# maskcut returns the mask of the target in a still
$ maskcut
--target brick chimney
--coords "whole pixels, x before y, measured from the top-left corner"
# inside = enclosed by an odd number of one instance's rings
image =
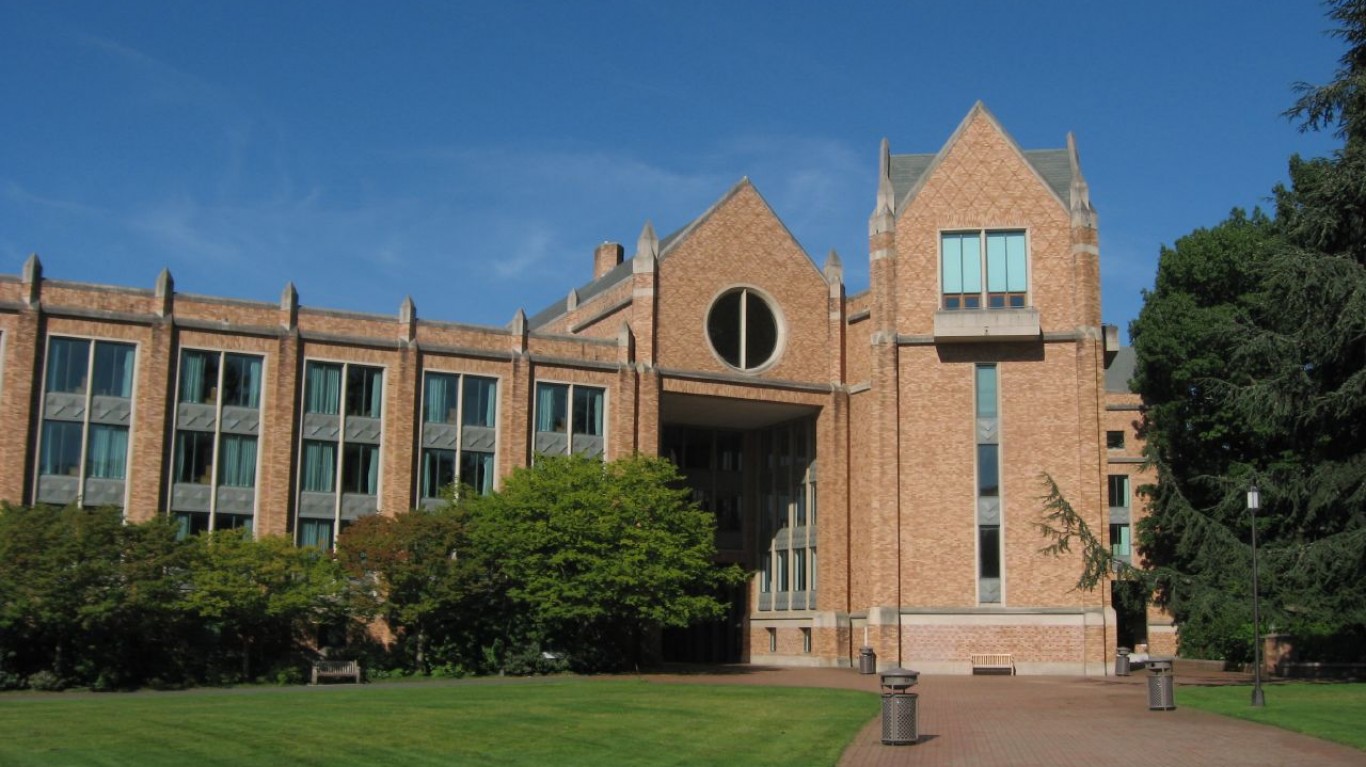
[[[593,278],[596,280],[618,265],[622,263],[624,254],[622,244],[611,242],[604,242],[596,248],[594,256],[594,263]]]

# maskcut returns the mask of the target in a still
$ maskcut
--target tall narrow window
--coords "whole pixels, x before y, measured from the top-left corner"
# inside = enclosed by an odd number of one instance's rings
[[[1002,518],[1001,499],[1000,391],[998,369],[995,364],[977,364],[974,369],[974,425],[976,440],[977,489],[975,502],[978,572],[978,601],[984,604],[1001,603],[1001,522]]]
[[[419,479],[419,497],[424,505],[433,506],[445,490],[458,482],[479,494],[489,493],[493,489],[497,379],[428,370],[424,375],[423,398],[423,426],[421,434],[421,475]]]
[[[976,417],[984,419],[998,417],[998,404],[997,369],[995,365],[978,365],[976,369],[976,389],[975,393],[976,409]]]
[[[1000,481],[999,446],[995,444],[979,444],[977,448],[978,456],[978,497],[995,497],[1000,495]]]
[[[992,525],[979,526],[979,577],[985,579],[997,579],[1001,577],[1000,541],[1000,527]]]
[[[237,352],[185,349],[180,356],[170,506],[170,512],[182,521],[182,530],[252,529],[254,524],[259,435],[260,431],[264,357]],[[304,385],[309,388],[307,372]]]
[[[306,438],[300,446],[295,528],[300,544],[308,545],[313,536],[328,535],[334,537],[352,521],[378,511],[382,452],[384,368],[354,363],[306,360],[304,373],[303,412],[300,426]]]
[[[78,501],[87,506],[123,506],[130,461],[130,424],[134,390],[136,346],[130,343],[51,336],[46,345],[36,481],[34,500],[39,503],[68,504]]]

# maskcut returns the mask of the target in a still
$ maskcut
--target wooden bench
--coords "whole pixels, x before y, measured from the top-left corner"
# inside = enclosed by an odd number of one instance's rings
[[[973,674],[983,673],[1015,675],[1015,666],[1013,660],[1013,654],[1007,653],[974,653],[970,655],[970,660]]]
[[[312,667],[311,685],[319,684],[320,679],[344,679],[349,678],[359,685],[361,681],[361,668],[359,662],[354,660],[342,661],[335,661],[322,660],[313,662]]]

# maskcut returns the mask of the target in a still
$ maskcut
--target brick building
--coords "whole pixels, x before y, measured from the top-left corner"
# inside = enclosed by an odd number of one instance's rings
[[[936,154],[892,155],[883,143],[870,222],[870,290],[846,296],[840,260],[833,252],[819,269],[747,178],[686,227],[660,240],[647,223],[629,260],[617,243],[603,243],[592,256],[592,279],[534,317],[518,312],[507,328],[420,319],[410,300],[389,317],[303,307],[290,284],[277,305],[179,293],[165,271],[150,291],[46,279],[36,256],[15,276],[0,277],[0,424],[9,436],[0,455],[0,497],[15,503],[121,505],[130,521],[172,514],[187,532],[249,525],[258,535],[288,535],[301,545],[329,546],[347,522],[371,513],[396,514],[433,501],[456,478],[483,492],[538,453],[661,454],[677,462],[702,505],[716,514],[719,557],[753,572],[727,619],[664,637],[670,658],[847,666],[867,642],[885,665],[905,664],[925,671],[966,672],[970,653],[1009,652],[1020,672],[1102,673],[1116,646],[1154,630],[1154,651],[1172,637],[1158,616],[1116,616],[1106,590],[1074,591],[1080,559],[1039,554],[1041,475],[1051,475],[1095,530],[1109,530],[1116,547],[1127,546],[1132,488],[1139,485],[1134,398],[1125,385],[1133,360],[1101,323],[1096,217],[1070,136],[1065,149],[1021,150],[979,103]]]

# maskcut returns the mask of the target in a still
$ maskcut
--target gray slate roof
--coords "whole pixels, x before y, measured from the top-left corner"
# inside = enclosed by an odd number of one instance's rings
[[[629,279],[633,272],[632,257],[625,257],[623,261],[601,277],[577,287],[578,300],[582,303],[600,294],[624,280]],[[566,303],[562,298],[528,318],[528,328],[534,330],[566,314]],[[685,226],[661,239],[659,245],[660,256],[662,259],[682,232],[689,227]]]
[[[1105,372],[1105,388],[1107,392],[1127,393],[1131,391],[1129,383],[1136,370],[1136,353],[1132,347],[1124,346],[1117,350],[1114,358]]]

